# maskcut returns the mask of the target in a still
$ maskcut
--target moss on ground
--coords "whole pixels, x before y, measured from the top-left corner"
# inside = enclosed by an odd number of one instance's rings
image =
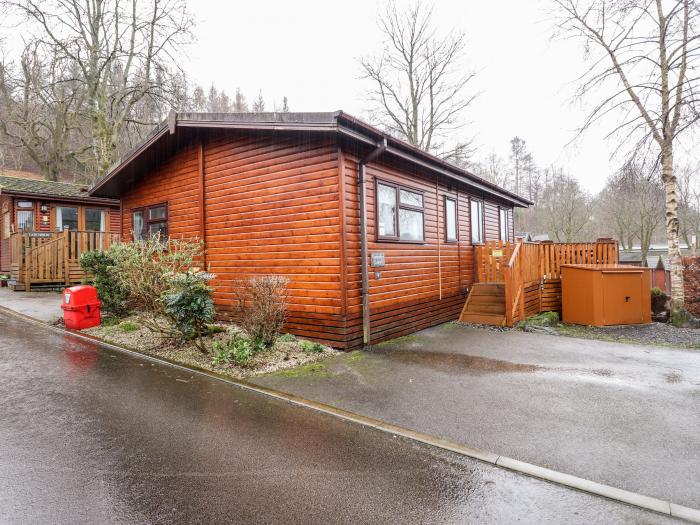
[[[332,377],[336,374],[329,370],[324,363],[311,363],[297,367],[283,370],[269,374],[269,376],[292,377],[294,378],[309,377],[321,378]]]

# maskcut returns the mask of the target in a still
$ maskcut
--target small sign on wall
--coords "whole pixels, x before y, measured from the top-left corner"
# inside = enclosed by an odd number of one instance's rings
[[[492,252],[492,256],[495,257],[502,257],[503,255],[503,251],[501,250],[493,250]]]
[[[30,238],[50,238],[52,233],[48,232],[29,232],[29,234],[28,234]]]
[[[372,253],[371,254],[371,267],[375,268],[380,267],[384,267],[385,265],[385,257],[383,252],[374,252]]]

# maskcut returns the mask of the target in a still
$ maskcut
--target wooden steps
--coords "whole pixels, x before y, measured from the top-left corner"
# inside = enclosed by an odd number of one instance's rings
[[[505,313],[505,287],[504,283],[475,283],[472,287],[466,301],[460,316],[460,321],[469,323],[499,326],[504,326],[506,322]]]

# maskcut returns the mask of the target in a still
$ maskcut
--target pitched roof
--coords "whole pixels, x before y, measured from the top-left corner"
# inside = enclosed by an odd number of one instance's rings
[[[112,203],[116,202],[111,199],[98,199],[90,195],[87,191],[87,186],[83,184],[79,184],[64,182],[58,182],[43,180],[31,179],[0,175],[0,193],[5,194],[57,198],[65,198],[71,200],[83,200],[92,201],[99,200]]]
[[[178,131],[214,128],[253,130],[321,132],[331,133],[375,148],[383,141],[386,145],[383,155],[403,160],[467,185],[481,192],[521,207],[530,206],[532,202],[449,162],[424,151],[344,112],[270,113],[177,113],[172,110],[167,119],[163,122],[139,145],[114,166],[89,189],[92,195],[119,196],[124,184],[129,184],[144,171],[144,166],[138,166],[139,162],[151,162],[177,147]]]

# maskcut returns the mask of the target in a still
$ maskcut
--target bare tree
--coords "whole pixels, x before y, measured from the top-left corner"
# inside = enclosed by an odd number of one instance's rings
[[[602,202],[601,213],[606,223],[614,225],[617,236],[624,248],[631,249],[635,241],[639,242],[642,260],[645,265],[654,234],[663,220],[664,210],[664,191],[656,170],[640,162],[627,162],[620,171],[609,178],[605,187],[600,196]]]
[[[78,169],[81,164],[80,159],[86,149],[81,138],[81,122],[79,113],[85,97],[83,86],[74,78],[73,62],[62,59],[54,46],[46,45],[38,41],[31,41],[25,47],[18,65],[7,63],[0,64],[0,142],[5,146],[23,149],[47,180],[58,180],[59,176]]]
[[[687,246],[691,245],[693,235],[697,236],[700,235],[700,163],[696,167],[686,164],[676,168],[679,185],[679,223],[681,235]]]
[[[563,35],[583,40],[590,64],[581,78],[579,96],[594,97],[598,100],[582,129],[604,117],[617,113],[621,119],[609,134],[618,138],[621,147],[637,150],[652,149],[658,155],[665,192],[665,216],[672,289],[672,308],[675,313],[684,307],[683,271],[679,245],[678,186],[674,168],[674,148],[680,136],[698,121],[698,90],[700,86],[700,52],[698,28],[700,10],[695,0],[554,0],[560,16],[558,22]]]
[[[539,209],[544,216],[542,221],[549,234],[559,242],[574,242],[583,237],[582,233],[591,220],[590,204],[592,199],[580,186],[577,180],[567,175],[559,175],[549,185]]]
[[[476,73],[470,72],[465,74],[462,62],[465,45],[464,33],[452,32],[440,36],[432,23],[432,10],[419,2],[401,11],[392,0],[379,18],[379,27],[385,38],[384,50],[380,56],[362,58],[361,65],[365,77],[371,80],[374,86],[369,95],[373,107],[373,117],[388,131],[421,149],[438,153],[448,158],[457,154],[464,156],[468,141],[448,147],[444,143],[448,136],[463,126],[463,112],[473,102],[475,95],[467,95],[466,90]]]
[[[128,125],[152,125],[154,118],[143,121],[135,111],[145,97],[164,102],[163,106],[169,105],[170,99],[166,81],[171,71],[178,69],[178,55],[182,45],[190,39],[192,23],[185,0],[151,0],[144,2],[131,0],[2,0],[3,8],[17,12],[28,22],[27,32],[34,33],[41,42],[51,45],[56,51],[60,60],[70,60],[74,65],[75,79],[84,84],[86,103],[81,107],[89,124],[91,149],[97,174],[103,174],[116,159],[119,145]]]

